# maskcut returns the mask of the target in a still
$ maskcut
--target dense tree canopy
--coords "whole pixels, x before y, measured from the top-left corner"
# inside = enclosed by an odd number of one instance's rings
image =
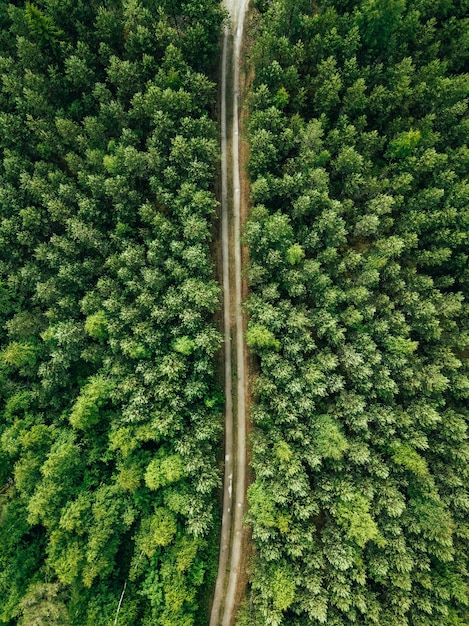
[[[118,625],[153,624],[184,626],[207,621],[201,601],[213,576],[214,490],[219,486],[218,458],[221,398],[214,377],[214,355],[221,341],[212,318],[220,300],[209,251],[211,220],[217,205],[213,191],[218,154],[216,127],[210,116],[216,91],[208,75],[216,59],[222,12],[218,2],[183,0],[118,0],[87,2],[80,0],[38,0],[34,2],[0,2],[0,394],[0,488],[12,478],[15,482],[0,497],[0,623],[7,624],[107,625],[113,623],[119,607]]]
[[[468,2],[460,0],[256,0],[251,61],[255,72],[248,122],[252,210],[244,235],[250,251],[247,343],[256,359],[251,463],[256,478],[247,492],[255,552],[248,596],[238,626],[289,625],[466,626],[469,622],[468,291]],[[217,61],[222,9],[215,0],[42,0],[0,2],[0,622],[9,626],[191,625],[207,623],[207,604],[216,564],[215,492],[218,486],[222,396],[216,382],[214,359],[221,338],[213,319],[220,297],[209,250],[218,146],[212,114],[217,89],[209,77]]]
[[[259,364],[254,386],[252,457],[255,480],[248,491],[255,552],[249,598],[239,624],[301,625],[462,626],[469,623],[468,544],[469,533],[468,354],[468,110],[468,3],[464,0],[352,0],[348,1],[258,0],[251,60],[255,71],[249,122],[251,195],[253,207],[245,236],[251,256],[248,343]]]

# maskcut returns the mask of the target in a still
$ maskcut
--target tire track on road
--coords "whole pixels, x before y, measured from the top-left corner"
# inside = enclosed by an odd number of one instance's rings
[[[239,137],[240,61],[244,19],[249,0],[225,0],[225,6],[230,14],[232,28],[224,27],[221,78],[221,140],[222,168],[221,177],[222,247],[224,310],[223,316],[224,324],[225,424],[225,462],[222,524],[218,572],[210,621],[210,626],[233,626],[241,560],[243,519],[245,507],[246,469],[245,346],[243,332],[241,258],[240,232],[241,228],[241,205]],[[235,355],[236,387],[232,385],[233,376],[232,359]],[[232,348],[232,333],[235,337],[236,344],[234,354]],[[228,95],[232,95],[231,110],[229,110]],[[234,267],[230,269],[230,260],[233,255]],[[234,286],[230,280],[234,273]],[[236,440],[236,455],[234,444]]]

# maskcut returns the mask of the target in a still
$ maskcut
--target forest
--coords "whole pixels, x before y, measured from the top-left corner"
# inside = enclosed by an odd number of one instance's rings
[[[244,70],[254,81],[245,96],[244,123],[249,150],[250,209],[242,240],[249,253],[246,343],[250,351],[252,399],[247,524],[253,537],[247,589],[236,626],[469,626],[469,305],[469,0],[251,0]],[[15,626],[207,626],[217,569],[223,444],[221,289],[217,275],[219,144],[217,93],[224,10],[219,0],[0,0],[0,624]]]
[[[248,597],[238,625],[468,626],[469,622],[469,512],[468,377],[469,197],[468,104],[469,4],[465,0],[257,0],[251,23],[249,63],[255,79],[247,100],[252,207],[244,238],[250,254],[247,343],[256,359],[253,406],[252,467],[255,479],[248,490],[249,518],[255,548]]]
[[[181,626],[206,623],[217,560],[219,467],[223,398],[216,369],[221,336],[214,315],[221,301],[211,252],[212,224],[218,205],[214,191],[219,157],[217,126],[214,117],[219,40],[224,13],[216,0],[40,0],[28,2],[0,0],[0,394],[0,624],[28,626],[144,625]]]

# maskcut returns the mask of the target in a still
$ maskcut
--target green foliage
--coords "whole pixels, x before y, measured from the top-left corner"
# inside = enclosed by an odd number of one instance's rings
[[[152,460],[148,466],[145,473],[145,482],[148,487],[153,490],[156,490],[162,486],[166,486],[178,481],[185,475],[184,464],[182,457],[176,453],[172,455],[166,456],[160,455]]]
[[[315,430],[315,443],[319,455],[325,459],[333,459],[337,460],[341,459],[344,453],[349,447],[346,439],[339,426],[333,419],[326,415],[320,416],[319,417]]]
[[[196,346],[194,341],[187,336],[183,336],[176,339],[173,344],[173,349],[177,352],[184,355],[184,356],[188,356],[192,353]]]
[[[260,525],[268,527],[273,527],[276,525],[275,510],[275,504],[273,498],[269,496],[259,482],[251,484],[248,490],[248,498],[250,510],[250,514],[256,521]]]
[[[163,547],[169,545],[172,541],[176,533],[176,521],[174,515],[166,509],[161,507],[156,509],[155,513],[150,517],[144,519],[140,533],[136,540],[138,546],[148,557],[152,557],[155,553],[158,547]]]
[[[368,541],[376,541],[379,537],[379,531],[375,522],[369,512],[371,504],[366,498],[359,494],[354,494],[350,500],[339,502],[337,506],[337,522],[346,529],[346,537],[355,542],[363,548]]]
[[[287,260],[290,265],[295,265],[301,262],[304,258],[305,254],[302,248],[299,244],[293,244],[287,251]]]
[[[70,623],[68,617],[65,604],[61,597],[59,584],[51,583],[37,583],[30,588],[21,602],[21,617],[18,622],[19,626],[64,626]]]
[[[214,193],[218,154],[213,105],[216,87],[210,79],[217,56],[223,11],[219,2],[78,1],[0,3],[0,488],[12,477],[15,482],[0,499],[0,624],[69,624],[73,626],[107,626],[114,622],[123,587],[127,588],[119,612],[119,624],[192,624],[206,621],[206,601],[211,583],[204,571],[216,569],[217,557],[206,538],[216,536],[216,490],[219,485],[218,453],[222,419],[214,356],[221,341],[213,321],[220,299],[209,245],[217,202]]]
[[[421,132],[418,130],[413,130],[401,133],[394,139],[390,143],[387,152],[387,156],[390,158],[403,158],[411,155],[414,150],[419,144],[421,140]]]
[[[469,442],[467,436],[468,327],[467,182],[468,171],[467,46],[467,3],[360,0],[283,1],[257,2],[249,55],[254,82],[249,98],[249,164],[252,209],[244,233],[250,256],[247,342],[253,349],[256,373],[253,404],[252,467],[255,478],[248,491],[249,513],[255,552],[248,596],[238,622],[243,625],[372,624],[385,626],[466,624],[468,613],[468,562],[467,535]]]
[[[93,426],[98,423],[100,416],[100,409],[109,401],[109,397],[113,387],[111,382],[99,376],[93,378],[85,385],[73,406],[69,419],[72,426],[78,429],[85,429]]]
[[[62,31],[55,25],[52,17],[46,14],[33,4],[29,2],[27,2],[24,9],[26,21],[29,30],[32,36],[43,46],[47,44],[53,44],[58,42],[60,37],[63,35]]]
[[[262,325],[251,325],[246,332],[246,342],[249,347],[255,349],[272,348],[279,351],[281,345],[280,343],[269,329]]]
[[[26,371],[31,368],[36,364],[38,353],[38,346],[33,342],[11,342],[1,354],[1,357],[4,362],[10,366],[21,371]]]
[[[85,330],[88,335],[93,338],[101,340],[105,340],[108,336],[108,331],[107,326],[108,322],[105,310],[101,310],[88,316],[85,322]]]
[[[295,582],[289,573],[284,571],[282,568],[276,568],[272,576],[272,587],[273,603],[275,608],[281,611],[285,611],[293,603],[295,595]]]
[[[393,459],[395,463],[402,466],[418,476],[428,476],[428,467],[425,461],[410,445],[404,444],[398,444],[393,447]]]

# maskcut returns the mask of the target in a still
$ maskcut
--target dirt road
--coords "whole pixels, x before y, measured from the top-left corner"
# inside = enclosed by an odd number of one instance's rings
[[[239,87],[240,59],[244,17],[249,0],[225,0],[224,4],[231,16],[231,25],[225,29],[223,40],[221,83],[221,120],[222,186],[221,196],[222,230],[225,358],[224,363],[226,407],[225,412],[225,463],[223,509],[218,573],[210,621],[210,626],[232,626],[235,618],[235,607],[241,559],[243,518],[246,484],[245,360],[242,311],[241,307],[242,295],[240,231],[241,224],[240,211],[241,207],[239,143]],[[233,385],[233,368],[236,376],[236,385]]]

